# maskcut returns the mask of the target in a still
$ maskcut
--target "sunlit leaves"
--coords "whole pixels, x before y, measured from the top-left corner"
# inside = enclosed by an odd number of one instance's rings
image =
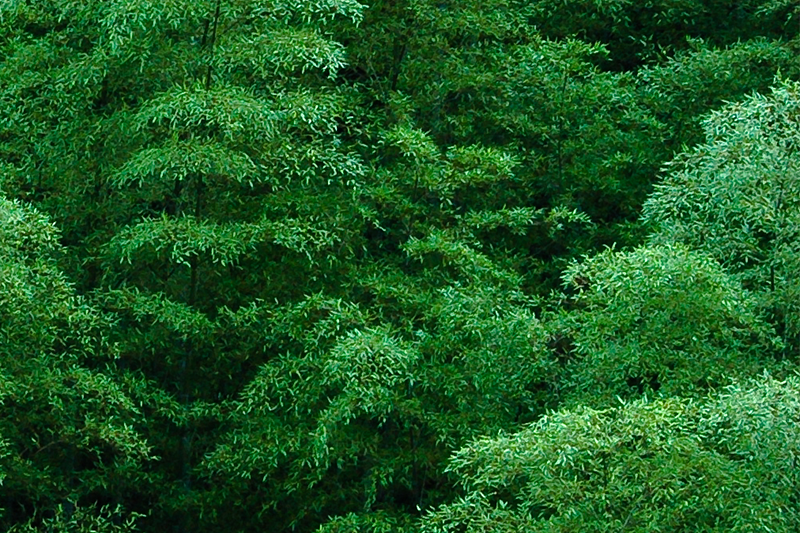
[[[656,225],[655,241],[678,241],[701,249],[715,257],[749,288],[762,295],[762,303],[782,331],[794,340],[799,333],[796,302],[798,273],[800,269],[800,250],[797,245],[800,228],[800,182],[797,178],[800,161],[797,150],[800,145],[800,101],[798,84],[787,82],[779,85],[770,96],[753,95],[740,104],[733,104],[709,116],[704,123],[706,143],[681,155],[668,167],[669,173],[645,206],[644,219]]]
[[[150,54],[141,50],[155,44],[154,40],[166,30],[180,30],[186,28],[187,20],[196,24],[214,7],[211,0],[190,1],[184,0],[109,0],[111,1],[93,2],[88,6],[84,6],[83,13],[76,13],[72,10],[67,10],[64,16],[96,16],[100,36],[98,44],[113,55],[122,55],[124,59],[141,61]],[[73,2],[77,5],[87,2]]]
[[[277,0],[269,2],[260,2],[250,6],[248,1],[237,1],[236,3],[249,7],[251,13],[255,16],[272,16],[287,23],[296,22],[328,22],[338,16],[344,17],[354,22],[358,22],[361,18],[365,5],[353,0],[316,0],[312,1],[296,0]]]
[[[152,180],[167,182],[170,187],[175,181],[200,176],[214,177],[219,176],[239,182],[250,182],[259,181],[260,175],[259,169],[252,159],[242,152],[236,152],[219,143],[204,141],[177,141],[167,145],[142,150],[136,153],[111,179],[114,184],[121,187],[130,184],[141,185]]]
[[[412,238],[404,247],[409,256],[421,259],[424,255],[429,254],[440,257],[444,265],[454,267],[465,274],[467,278],[473,281],[484,279],[515,279],[513,273],[505,272],[497,267],[490,259],[468,240],[460,238],[451,232],[433,229],[425,239]]]
[[[57,247],[58,239],[58,231],[46,216],[28,206],[0,197],[0,248],[4,254],[19,254],[22,258],[30,260],[37,257],[53,253]]]
[[[220,0],[0,2],[0,186],[8,196],[33,201],[40,211],[0,201],[0,379],[3,491],[22,504],[8,507],[3,524],[67,530],[125,528],[125,515],[102,509],[107,500],[153,516],[135,522],[145,530],[379,532],[435,528],[474,531],[646,531],[726,525],[734,531],[767,524],[794,489],[791,446],[794,400],[783,384],[762,382],[700,399],[731,376],[792,369],[767,319],[783,337],[791,330],[797,260],[793,229],[795,104],[755,96],[708,120],[708,143],[678,160],[647,208],[655,243],[636,249],[646,230],[634,220],[657,172],[709,107],[764,86],[779,66],[792,76],[794,43],[764,39],[732,44],[732,34],[775,36],[775,16],[789,13],[786,2],[747,2],[733,7],[694,1],[486,1]],[[744,486],[759,487],[750,514],[737,507]],[[584,254],[565,274],[565,289],[548,297],[568,259]],[[773,469],[771,477],[736,478],[744,467]],[[619,397],[657,397],[617,407]],[[463,446],[449,473],[444,471],[446,457]],[[421,527],[413,517],[438,506]],[[616,241],[621,252],[597,250]],[[456,480],[465,497],[454,502]]]
[[[796,379],[780,382],[765,378],[695,402],[670,399],[651,401],[642,400],[602,411],[581,408],[551,414],[518,433],[477,439],[454,455],[449,468],[457,474],[466,494],[460,499],[425,516],[421,529],[428,532],[473,531],[518,531],[521,526],[530,531],[678,531],[688,527],[696,531],[769,530],[787,532],[794,530],[800,520],[797,503],[790,495],[799,485],[792,466],[777,482],[775,466],[766,461],[750,461],[729,451],[737,440],[788,457],[797,451],[796,431],[798,384]]]
[[[3,439],[3,492],[6,497],[24,503],[40,514],[58,511],[57,503],[85,496],[90,490],[107,490],[119,483],[109,471],[139,468],[152,458],[151,446],[142,438],[137,425],[141,414],[137,406],[109,375],[92,368],[101,360],[114,357],[117,353],[107,337],[111,322],[77,295],[56,266],[56,259],[63,251],[57,242],[58,234],[47,218],[32,208],[0,198],[0,344],[0,401],[3,405],[3,414],[0,418],[0,433]],[[111,527],[102,513],[90,508],[72,517],[63,517],[63,522],[75,531],[85,522]],[[77,489],[72,485],[73,471],[82,462],[83,485]],[[4,520],[3,524],[9,528],[14,523]]]
[[[383,389],[387,390],[396,385],[413,379],[413,368],[420,357],[412,347],[406,346],[386,330],[355,330],[339,341],[325,358],[323,383],[341,381],[345,388],[356,392],[362,390],[371,395]]]
[[[12,526],[8,533],[39,533],[45,531],[60,531],[66,533],[131,533],[137,531],[136,519],[144,515],[137,513],[127,513],[119,506],[113,509],[108,506],[103,506],[97,509],[92,506],[79,506],[72,502],[67,502],[56,507],[50,516],[32,518],[28,523]]]
[[[335,233],[312,221],[290,219],[274,222],[267,220],[256,223],[234,223],[222,224],[209,221],[199,221],[189,215],[178,218],[167,218],[149,219],[122,230],[110,241],[106,248],[107,257],[130,263],[166,256],[172,262],[189,266],[191,257],[207,255],[213,263],[228,265],[236,262],[240,256],[264,241],[272,241],[293,250],[305,253],[334,244],[338,240]]]
[[[437,429],[442,440],[455,444],[465,434],[472,434],[474,427],[494,428],[516,418],[533,416],[547,400],[532,392],[552,378],[552,361],[545,346],[545,331],[522,295],[514,291],[477,284],[470,287],[449,286],[438,291],[429,299],[425,317],[430,325],[420,336],[420,348],[429,358],[423,374],[423,385],[448,397],[459,407],[451,412],[432,413],[430,423]]]
[[[143,260],[147,255],[147,250],[152,254],[160,254],[163,249],[173,262],[189,265],[189,258],[207,252],[211,254],[212,261],[224,264],[232,262],[261,236],[261,228],[251,225],[231,224],[222,226],[213,222],[197,221],[192,217],[187,216],[175,219],[165,218],[147,220],[126,229],[117,234],[108,246],[109,254],[113,257],[119,257],[121,261]]]
[[[162,294],[144,294],[135,289],[120,289],[113,291],[109,291],[105,296],[110,305],[119,309],[126,308],[130,309],[135,319],[141,322],[161,325],[185,338],[190,337],[203,339],[210,336],[215,326],[206,316],[187,305],[179,302],[170,301]]]
[[[679,246],[642,247],[626,254],[607,251],[569,269],[564,279],[570,289],[577,292],[568,321],[576,359],[569,364],[572,374],[571,392],[580,403],[588,403],[592,397],[600,399],[606,406],[618,395],[623,397],[644,392],[667,395],[689,394],[720,382],[726,377],[756,372],[759,365],[757,356],[764,357],[767,365],[769,351],[777,348],[769,327],[758,313],[754,299],[711,258]]]
[[[311,30],[292,30],[279,28],[261,35],[249,36],[237,36],[224,43],[219,51],[220,57],[219,62],[223,68],[234,68],[240,65],[247,67],[263,78],[270,79],[276,72],[283,71],[291,72],[296,71],[303,73],[307,70],[323,70],[332,76],[346,64],[344,51],[342,46],[325,38],[319,32]]]
[[[173,129],[192,128],[206,128],[228,140],[234,140],[241,137],[244,133],[269,137],[274,134],[275,111],[271,106],[253,96],[249,91],[236,87],[223,87],[207,90],[199,84],[184,88],[177,87],[151,100],[137,114],[138,126],[142,128],[150,124],[164,124]]]
[[[402,533],[415,531],[416,527],[412,522],[409,517],[401,515],[396,515],[382,511],[378,511],[373,513],[351,513],[335,517],[319,528],[316,533]]]
[[[709,47],[707,42],[691,40],[687,43],[691,47],[667,58],[662,62],[642,68],[636,75],[644,100],[659,119],[670,124],[674,146],[694,144],[703,141],[701,123],[704,112],[724,103],[739,100],[752,91],[765,92],[773,82],[776,72],[780,71],[789,76],[796,68],[796,53],[789,44],[763,39],[735,43],[723,49]]]

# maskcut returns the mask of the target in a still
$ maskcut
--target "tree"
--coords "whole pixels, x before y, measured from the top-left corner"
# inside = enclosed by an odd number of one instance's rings
[[[635,221],[660,168],[685,143],[697,142],[696,117],[727,100],[737,99],[749,91],[767,89],[777,71],[793,72],[796,53],[791,44],[782,42],[777,36],[791,36],[777,24],[751,23],[763,15],[755,4],[741,8],[742,19],[720,14],[730,6],[702,2],[633,4],[627,2],[527,3],[496,1],[477,3],[410,2],[374,3],[365,12],[364,24],[345,36],[350,63],[343,73],[367,96],[375,122],[366,131],[382,140],[381,130],[407,126],[425,133],[438,153],[454,155],[474,146],[507,154],[518,162],[512,179],[463,187],[449,198],[455,208],[481,206],[485,211],[498,208],[567,209],[585,213],[595,224],[572,235],[551,239],[539,232],[510,236],[499,230],[486,237],[485,243],[498,249],[506,247],[519,252],[520,270],[530,277],[529,286],[543,296],[555,286],[563,261],[614,243],[637,245],[643,236]],[[628,49],[622,55],[635,55],[642,37],[635,34],[640,23],[657,28],[649,37],[665,48],[636,60],[633,68],[617,53],[620,47]],[[381,151],[367,156],[368,160],[399,171],[396,153]],[[595,25],[582,15],[595,9],[605,18]],[[684,18],[691,29],[675,33],[674,21]],[[732,23],[731,33],[719,32],[718,17]],[[553,30],[562,23],[584,30]],[[752,41],[738,42],[744,35],[752,35]]]
[[[573,294],[561,300],[552,321],[553,334],[563,348],[560,356],[564,364],[563,401],[566,405],[609,406],[619,398],[627,399],[646,394],[668,397],[693,395],[721,385],[730,377],[754,375],[775,363],[772,355],[781,348],[773,330],[758,313],[756,300],[713,259],[679,245],[644,246],[628,252],[608,250],[569,268],[564,274],[565,286]]]
[[[442,506],[425,516],[419,529],[427,533],[495,531],[499,532],[538,531],[635,532],[654,531],[676,532],[688,529],[707,532],[770,530],[782,532],[795,531],[800,524],[800,511],[795,496],[799,481],[794,463],[800,446],[797,429],[800,385],[795,377],[783,382],[766,377],[757,380],[738,383],[698,401],[677,399],[639,400],[600,411],[582,407],[552,413],[519,432],[476,439],[453,456],[448,469],[457,477],[462,495],[452,503]]]
[[[792,354],[798,345],[800,326],[797,304],[800,251],[797,244],[800,225],[798,202],[798,120],[800,116],[800,86],[793,82],[780,82],[768,97],[756,94],[711,114],[703,123],[706,139],[705,143],[677,157],[668,168],[669,172],[644,207],[644,220],[655,227],[653,242],[681,242],[712,255],[737,279],[758,297],[760,308],[769,314],[769,319],[786,341],[786,354]]]
[[[137,405],[134,425],[159,459],[142,462],[113,502],[101,491],[81,487],[88,528],[106,503],[146,515],[135,522],[143,531],[324,530],[412,528],[423,509],[452,499],[445,458],[478,435],[518,430],[553,409],[641,394],[654,382],[661,393],[700,394],[727,375],[774,367],[772,334],[748,281],[723,269],[719,256],[669,240],[639,248],[647,232],[636,218],[661,166],[682,144],[696,141],[698,114],[768,84],[778,69],[791,76],[796,70],[792,27],[782,25],[788,2],[744,2],[720,29],[710,22],[731,7],[719,2],[489,2],[297,0],[11,1],[0,3],[0,187],[48,215],[61,229],[56,268],[76,283],[74,290],[104,325],[91,334],[113,348],[113,357],[86,368],[103,374]],[[563,314],[553,312],[548,297],[569,261],[616,242],[626,250],[585,260],[569,270]],[[59,527],[73,515],[55,505],[31,527]],[[11,331],[21,340],[28,325],[18,319]],[[692,297],[666,288],[671,278]],[[610,386],[589,386],[608,377]],[[581,274],[595,283],[582,288]]]
[[[140,471],[143,464],[156,459],[142,433],[142,413],[133,397],[127,393],[125,385],[114,379],[114,372],[106,368],[118,355],[117,347],[109,340],[110,319],[77,295],[56,265],[58,256],[65,252],[58,244],[58,231],[41,212],[0,196],[0,386],[2,413],[0,420],[0,507],[0,523],[6,531],[50,531],[55,524],[63,531],[129,531],[132,525],[117,495],[124,490],[138,491],[145,480]]]
[[[429,267],[414,275],[385,267],[364,273],[362,284],[378,305],[366,306],[316,295],[290,308],[276,311],[269,328],[276,344],[284,347],[283,355],[264,365],[245,389],[230,418],[232,427],[203,465],[210,484],[220,486],[228,498],[270,513],[276,528],[290,525],[312,530],[332,516],[350,511],[353,523],[381,527],[390,522],[409,524],[417,509],[442,500],[445,480],[442,470],[445,457],[464,440],[483,431],[520,424],[542,412],[551,368],[543,331],[524,296],[512,284],[520,282],[467,245],[439,233],[405,246],[411,257],[442,262],[441,267]],[[335,520],[324,527],[339,528]]]
[[[791,20],[792,9],[790,2],[755,0],[732,2],[701,0],[653,0],[642,2],[619,0],[564,1],[546,0],[526,5],[524,9],[529,21],[548,37],[558,39],[577,37],[587,42],[603,42],[609,45],[612,63],[608,67],[617,70],[634,71],[656,58],[685,51],[693,39],[705,40],[720,49],[733,44],[759,37],[775,40],[796,37],[798,28]]]
[[[150,515],[145,527],[194,529],[203,488],[192,472],[207,449],[221,417],[221,403],[235,396],[269,355],[254,326],[241,317],[252,305],[268,307],[265,301],[300,298],[315,287],[305,282],[314,272],[322,278],[338,276],[341,263],[325,259],[347,255],[349,231],[361,231],[351,200],[354,182],[363,174],[363,162],[343,141],[348,127],[352,95],[332,78],[343,63],[342,48],[325,34],[342,19],[357,22],[362,6],[355,2],[282,2],[274,5],[240,0],[80,2],[76,1],[3,4],[3,104],[11,117],[4,124],[3,157],[9,168],[8,189],[36,202],[60,223],[68,246],[66,267],[80,274],[81,289],[117,320],[111,335],[119,350],[117,367],[121,375],[142,375],[141,383],[161,387],[156,401],[147,400],[148,433],[161,460],[144,467],[150,480],[129,503]]]
[[[739,42],[722,48],[712,47],[707,41],[691,39],[687,40],[688,47],[666,57],[661,61],[651,63],[637,70],[636,76],[643,103],[658,120],[667,126],[665,162],[676,154],[703,141],[702,121],[709,111],[721,107],[724,103],[738,101],[753,92],[767,92],[773,84],[777,73],[793,78],[797,73],[796,54],[796,41],[769,40],[758,38],[749,41]]]

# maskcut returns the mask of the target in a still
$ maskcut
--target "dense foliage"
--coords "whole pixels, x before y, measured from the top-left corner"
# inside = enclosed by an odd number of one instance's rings
[[[13,531],[275,532],[786,531],[799,530],[800,382],[796,375],[800,344],[800,41],[797,3],[783,0],[522,1],[340,0],[4,0],[0,10],[0,528]]]

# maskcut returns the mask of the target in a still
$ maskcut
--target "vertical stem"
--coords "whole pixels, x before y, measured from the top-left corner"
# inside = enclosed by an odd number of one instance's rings
[[[407,52],[407,44],[403,43],[399,48],[397,52],[398,46],[396,46],[395,57],[395,61],[391,78],[390,89],[391,91],[395,91],[397,87],[400,71],[401,73],[402,64]]]
[[[417,489],[419,482],[418,476],[419,470],[418,465],[418,461],[416,453],[416,442],[414,436],[414,430],[413,425],[409,425],[408,432],[409,447],[412,453],[412,490],[416,497]]]
[[[207,90],[211,87],[213,70],[213,63],[217,34],[217,30],[220,16],[221,0],[217,0],[215,10],[211,32],[210,48],[210,52],[205,81],[205,86]],[[203,39],[205,42],[205,34]]]
[[[199,259],[197,255],[193,255],[190,260],[190,284],[189,305],[194,307],[197,302],[198,285],[199,281],[198,279]],[[202,177],[196,175],[194,215],[196,222],[202,219],[202,202],[204,190],[204,183]]]
[[[775,239],[770,260],[770,288],[773,308],[778,314],[777,318],[781,321],[780,327],[782,328],[781,335],[785,341],[783,356],[788,355],[796,345],[798,333],[792,326],[790,322],[792,313],[792,304],[786,300],[787,285],[784,281],[782,294],[776,294],[776,263],[783,253],[782,249],[786,240],[784,230],[786,226],[786,215],[783,209],[784,196],[786,187],[786,177],[791,171],[791,164],[796,148],[794,142],[787,145],[785,164],[781,176],[777,199],[775,203],[775,214],[776,220],[773,231]],[[782,273],[787,269],[783,264]]]
[[[562,151],[563,137],[565,133],[564,122],[564,100],[563,100],[566,90],[568,77],[566,72],[565,72],[562,79],[562,84],[559,97],[561,99],[559,103],[558,130],[558,136],[556,148],[557,150],[558,178],[559,187],[563,186],[563,158]]]
[[[211,88],[213,76],[213,62],[217,33],[221,10],[221,0],[217,0],[212,21],[206,21],[201,42],[201,47],[210,49],[204,83],[206,91]],[[192,492],[192,430],[190,422],[187,427],[182,428],[182,433],[180,441],[181,473],[183,488],[187,496]],[[180,363],[180,401],[187,412],[193,398],[189,386],[193,358],[194,342],[190,339],[186,339],[184,346],[184,355]],[[198,299],[200,259],[195,253],[190,259],[190,279],[188,301],[189,306],[195,307]],[[198,223],[202,218],[202,205],[205,186],[202,175],[198,175],[193,177],[195,182],[193,216]],[[191,516],[188,511],[183,514],[180,526],[182,532],[193,530]]]

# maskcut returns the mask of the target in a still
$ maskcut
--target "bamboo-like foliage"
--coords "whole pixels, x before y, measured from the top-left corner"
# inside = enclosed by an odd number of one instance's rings
[[[110,320],[84,299],[76,295],[57,266],[56,258],[63,252],[58,243],[58,233],[47,217],[30,207],[0,197],[0,385],[0,443],[0,470],[2,474],[2,524],[6,530],[17,522],[28,522],[20,531],[28,531],[50,520],[71,531],[88,531],[91,526],[97,531],[123,531],[130,526],[116,503],[113,509],[97,510],[103,500],[110,504],[109,496],[135,479],[143,481],[138,469],[154,458],[151,448],[135,425],[142,414],[134,399],[104,371],[103,365],[118,356],[117,348],[109,341]],[[57,519],[47,515],[55,511]]]
[[[533,531],[544,532],[575,530],[592,532],[611,531],[679,531],[688,527],[695,531],[744,531],[764,529],[787,532],[797,529],[800,513],[794,498],[798,481],[794,462],[797,451],[798,380],[777,381],[768,377],[736,385],[696,402],[674,399],[640,400],[602,411],[582,408],[551,414],[521,432],[477,439],[454,454],[449,468],[459,476],[464,496],[424,517],[421,532]]]
[[[713,259],[679,245],[669,246],[664,245],[639,248],[627,253],[607,251],[569,268],[564,275],[567,288],[575,293],[570,302],[574,309],[555,320],[554,325],[562,321],[557,334],[569,337],[573,349],[564,355],[568,377],[565,381],[566,395],[575,397],[581,405],[610,405],[617,398],[626,398],[644,393],[666,396],[686,396],[719,386],[731,377],[753,375],[770,362],[770,355],[780,351],[783,344],[758,308],[756,299],[749,293]]]
[[[0,0],[0,263],[0,525],[20,531],[415,531],[426,528],[521,530],[553,526],[582,529],[575,515],[608,512],[612,531],[639,528],[651,510],[654,527],[677,530],[703,510],[716,513],[712,482],[752,483],[766,521],[774,504],[790,517],[792,480],[742,475],[726,423],[740,428],[742,450],[771,412],[769,443],[791,433],[791,381],[761,381],[724,395],[718,388],[768,369],[779,379],[792,373],[796,352],[792,167],[796,87],[788,82],[707,118],[708,142],[695,150],[704,113],[774,84],[775,76],[797,77],[796,31],[791,2],[587,1],[310,0]],[[553,420],[565,421],[560,442],[576,437],[591,484],[574,469],[560,479],[561,454],[549,455],[534,466],[568,491],[539,499],[498,462],[490,474],[512,482],[492,496],[472,467],[502,439],[520,438],[519,454],[535,448]],[[769,447],[749,456],[753,467],[778,470],[790,460]],[[651,448],[616,438],[649,428],[668,436]],[[727,523],[733,530],[757,527],[735,503]],[[759,393],[768,408],[753,407],[754,419],[730,417]],[[680,154],[638,218],[662,165]],[[678,495],[649,501],[648,483]],[[605,475],[619,455],[629,452],[624,469]],[[686,511],[682,496],[699,501],[697,514]],[[719,442],[709,434],[712,420],[721,420]],[[670,438],[688,460],[668,455]],[[602,508],[600,487],[615,500]],[[524,469],[521,455],[505,466]]]
[[[645,206],[645,219],[658,227],[654,240],[683,242],[713,255],[759,298],[761,307],[766,311],[793,351],[797,346],[800,327],[797,304],[799,263],[798,236],[800,217],[797,171],[800,157],[797,152],[799,106],[797,83],[782,82],[768,96],[754,95],[709,116],[704,123],[706,142],[681,156],[672,163],[669,173]]]

